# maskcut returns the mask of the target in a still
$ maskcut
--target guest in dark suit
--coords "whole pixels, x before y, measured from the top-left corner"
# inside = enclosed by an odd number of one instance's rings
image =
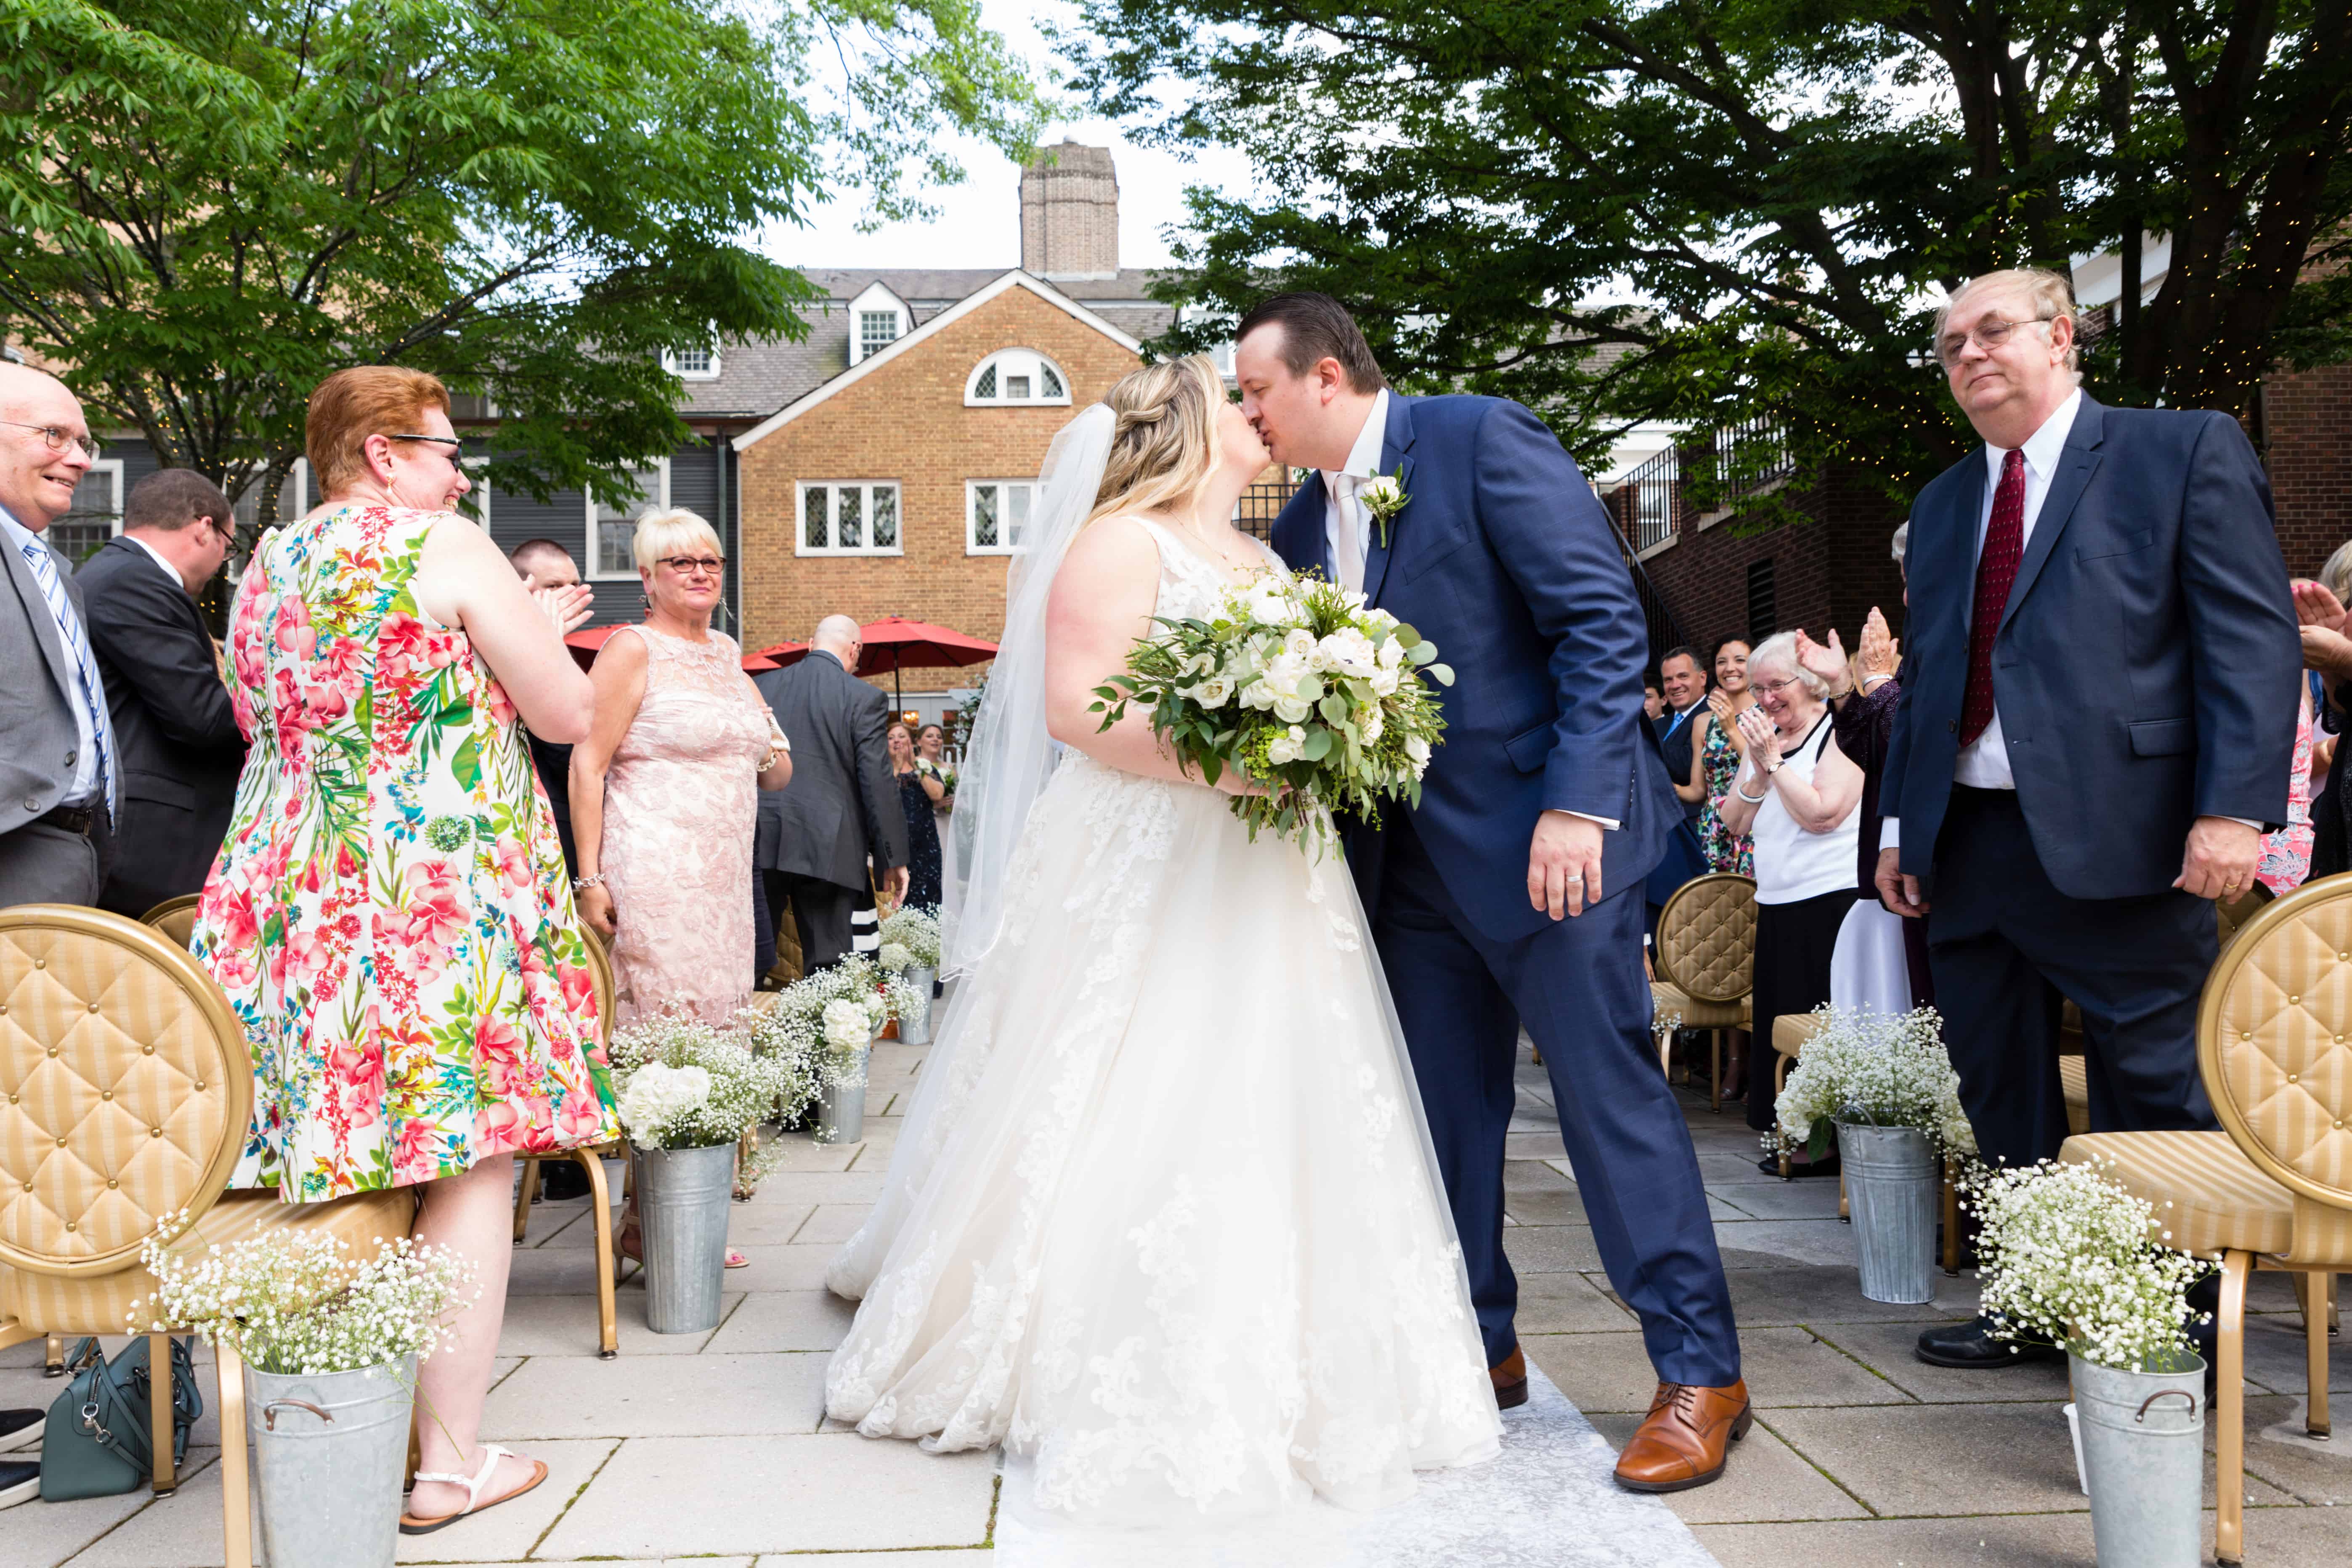
[[[126,501],[122,531],[77,572],[91,642],[100,661],[122,767],[120,815],[100,906],[134,919],[164,900],[200,891],[228,826],[246,748],[196,596],[226,560],[235,527],[229,500],[217,486],[192,469],[178,468],[152,473],[133,489]]]
[[[1702,1485],[1721,1474],[1727,1439],[1749,1419],[1731,1306],[1686,1122],[1656,1058],[1642,954],[1643,884],[1682,817],[1640,702],[1643,621],[1608,516],[1553,434],[1519,404],[1482,396],[1404,397],[1389,390],[1355,322],[1328,296],[1294,294],[1270,299],[1241,321],[1234,357],[1244,410],[1278,462],[1318,469],[1276,520],[1273,545],[1294,569],[1314,567],[1432,637],[1458,677],[1440,696],[1448,733],[1427,768],[1420,805],[1346,830],[1346,853],[1394,997],[1460,1241],[1498,1405],[1525,1400],[1527,1371],[1515,1330],[1517,1282],[1503,1247],[1503,1146],[1514,1103],[1513,1054],[1523,1024],[1550,1072],[1566,1149],[1611,1282],[1638,1318],[1661,1384],[1650,1413],[1618,1460],[1620,1484],[1651,1492]],[[1401,476],[1403,507],[1378,527],[1360,489],[1372,473]]]
[[[568,873],[578,876],[578,859],[570,806],[569,773],[572,746],[545,742],[525,731],[536,774],[548,795]],[[582,580],[575,560],[560,543],[545,538],[531,538],[514,547],[508,559],[528,589],[576,587]],[[572,1168],[551,1164],[549,1171]]]
[[[2068,1130],[2055,1057],[2059,994],[2074,1000],[2084,1016],[2093,1131],[2214,1127],[2195,1058],[2196,1006],[2218,942],[2210,900],[2238,897],[2253,880],[2261,833],[2285,822],[2301,647],[2265,477],[2236,420],[2214,412],[2107,409],[2079,392],[2074,307],[2063,277],[2023,269],[1979,277],[1958,291],[1937,321],[1937,347],[1955,398],[1987,445],[1926,486],[1909,514],[1907,656],[1879,800],[1885,821],[1875,881],[1890,909],[1926,921],[1934,984],[1965,1106],[1986,1159],[2018,1165],[2056,1153]],[[1960,1368],[2016,1363],[1982,1319],[1921,1335],[1922,1359]]]
[[[82,617],[79,588],[41,537],[71,510],[75,490],[98,452],[77,398],[56,378],[18,363],[0,362],[0,905],[37,902],[95,903],[100,892],[112,812],[119,804],[121,773],[101,673]]]
[[[1695,649],[1685,646],[1672,649],[1660,659],[1659,679],[1665,711],[1654,721],[1664,763],[1671,779],[1687,779],[1691,770],[1691,747],[1699,711],[1706,700],[1708,681]],[[1696,823],[1703,806],[1699,801],[1684,802],[1685,817]]]
[[[885,693],[854,675],[862,649],[860,628],[846,616],[832,616],[818,624],[810,652],[797,664],[757,676],[755,684],[793,743],[794,780],[790,791],[761,793],[754,854],[767,910],[779,910],[787,898],[793,904],[805,973],[830,966],[850,950],[852,912],[872,907],[868,871],[899,900],[908,886],[908,832],[887,752],[888,703]]]

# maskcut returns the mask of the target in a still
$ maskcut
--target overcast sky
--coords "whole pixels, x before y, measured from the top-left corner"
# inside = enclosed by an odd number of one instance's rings
[[[934,194],[941,214],[929,224],[894,224],[869,235],[856,230],[861,205],[853,199],[820,208],[809,227],[771,235],[764,247],[781,260],[807,267],[1012,267],[1019,264],[1018,167],[986,143],[965,141],[956,150],[968,174],[964,184]],[[1120,192],[1121,264],[1129,267],[1164,266],[1171,258],[1162,230],[1183,218],[1182,193],[1187,184],[1204,184],[1237,195],[1249,188],[1248,165],[1241,155],[1221,150],[1202,153],[1192,161],[1130,146],[1111,122],[1082,120],[1052,122],[1041,140],[1049,144],[1067,139],[1112,148]],[[1061,74],[1035,25],[1038,16],[1066,12],[1050,0],[982,0],[983,16],[1050,81]]]

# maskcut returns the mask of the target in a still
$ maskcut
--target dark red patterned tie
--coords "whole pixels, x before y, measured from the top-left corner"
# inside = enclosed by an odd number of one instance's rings
[[[1971,744],[1990,724],[1996,712],[1991,664],[1992,650],[2021,556],[2025,489],[2024,460],[2020,449],[2006,454],[1977,569],[1974,605],[1969,640],[1968,680],[1958,737],[1962,748]]]

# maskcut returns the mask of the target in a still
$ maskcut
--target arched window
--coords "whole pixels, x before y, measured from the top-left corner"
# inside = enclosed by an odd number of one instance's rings
[[[1033,350],[1018,348],[1001,351],[980,363],[968,380],[964,399],[966,405],[982,406],[1046,405],[1067,405],[1071,401],[1066,376],[1049,358]]]

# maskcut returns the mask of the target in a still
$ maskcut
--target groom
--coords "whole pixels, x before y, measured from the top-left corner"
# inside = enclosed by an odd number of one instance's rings
[[[1550,1072],[1565,1146],[1612,1285],[1638,1315],[1660,1384],[1648,1416],[1619,1458],[1617,1479],[1635,1491],[1675,1491],[1714,1480],[1749,1418],[1732,1310],[1691,1141],[1650,1037],[1651,1001],[1643,963],[1643,884],[1680,811],[1642,710],[1645,627],[1615,535],[1589,484],[1551,433],[1520,405],[1478,396],[1406,397],[1391,392],[1350,315],[1328,296],[1294,292],[1267,299],[1240,322],[1234,361],[1244,411],[1279,463],[1318,469],[1276,521],[1273,545],[1294,569],[1316,568],[1431,637],[1458,681],[1440,693],[1448,731],[1430,764],[1419,809],[1391,808],[1377,829],[1350,826],[1346,849],[1400,1015],[1461,1244],[1499,1405],[1526,1401],[1526,1366],[1513,1326],[1517,1284],[1503,1247],[1505,1140],[1513,1111],[1516,1041],[1523,1024]],[[1356,498],[1372,474],[1400,475],[1407,502],[1383,522]]]

